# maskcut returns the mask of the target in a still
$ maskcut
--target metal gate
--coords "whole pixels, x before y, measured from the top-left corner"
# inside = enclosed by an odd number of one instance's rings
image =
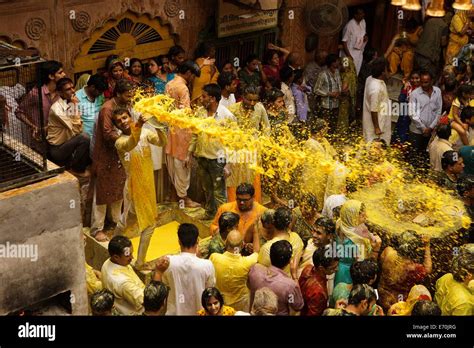
[[[46,150],[45,131],[46,127],[42,110],[42,95],[39,75],[41,65],[44,61],[38,56],[36,51],[26,50],[21,50],[4,42],[0,42],[0,192],[13,188],[18,187],[53,176],[63,170],[59,168],[48,168]]]

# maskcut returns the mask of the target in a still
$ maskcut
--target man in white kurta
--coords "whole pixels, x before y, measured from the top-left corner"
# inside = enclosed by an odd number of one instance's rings
[[[352,57],[356,68],[357,76],[361,68],[362,63],[363,59],[363,53],[368,40],[366,33],[366,23],[364,19],[365,14],[363,10],[360,8],[355,11],[354,18],[347,23],[343,31],[343,36],[342,40],[344,47],[342,56],[348,56]]]
[[[387,88],[384,79],[385,71],[377,78],[370,76],[367,78],[365,86],[363,108],[363,135],[366,142],[370,142],[378,138],[383,139],[389,146],[391,139],[391,114]],[[377,113],[378,129],[377,128],[372,117],[372,113]]]

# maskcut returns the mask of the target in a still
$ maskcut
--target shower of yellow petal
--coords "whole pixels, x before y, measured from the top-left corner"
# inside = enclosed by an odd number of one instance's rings
[[[267,178],[269,188],[283,183],[290,183],[291,196],[300,197],[302,193],[320,192],[321,188],[332,189],[339,193],[347,181],[356,182],[358,191],[352,196],[366,203],[370,221],[394,233],[409,229],[417,230],[421,233],[437,235],[447,230],[469,226],[470,220],[466,213],[462,202],[433,185],[426,184],[424,178],[407,175],[407,164],[400,160],[396,150],[387,159],[371,155],[367,145],[362,141],[353,143],[349,146],[345,145],[348,141],[345,137],[335,137],[336,143],[345,155],[345,160],[339,160],[311,150],[297,140],[285,124],[278,129],[278,135],[266,134],[245,126],[245,122],[240,126],[235,122],[223,122],[210,118],[203,119],[195,116],[195,112],[190,109],[175,109],[173,98],[163,95],[148,97],[140,91],[134,96],[134,109],[139,112],[151,115],[159,122],[167,124],[172,132],[173,127],[188,128],[194,133],[203,134],[219,139],[228,152],[235,151],[244,151],[257,154],[257,161],[247,166]],[[425,228],[411,221],[421,213],[427,216],[431,225]],[[407,212],[400,212],[398,205],[400,200],[409,207]],[[244,113],[238,119],[250,120],[249,116]],[[455,214],[445,207],[454,207]],[[330,182],[337,186],[327,188]]]

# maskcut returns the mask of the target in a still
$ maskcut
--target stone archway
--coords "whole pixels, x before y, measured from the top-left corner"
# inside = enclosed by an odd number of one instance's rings
[[[165,25],[161,25],[157,18],[151,18],[147,15],[137,15],[129,11],[124,14],[107,22],[102,26],[94,31],[86,41],[82,43],[80,50],[73,62],[73,71],[76,78],[83,73],[94,73],[103,68],[106,57],[113,54],[118,55],[123,58],[127,57],[131,58],[135,57],[144,60],[162,54],[166,54],[175,43],[169,27]]]

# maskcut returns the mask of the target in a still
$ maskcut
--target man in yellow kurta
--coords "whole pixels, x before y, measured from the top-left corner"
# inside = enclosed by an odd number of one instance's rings
[[[102,276],[102,280],[104,287],[113,293],[115,297],[114,306],[121,315],[140,315],[143,311],[143,293],[145,286],[130,265],[133,258],[133,247],[130,240],[124,236],[114,236],[109,243],[108,248],[110,258],[105,261],[101,269]]]
[[[105,261],[102,267],[101,271],[104,288],[109,290],[114,294],[115,298],[114,306],[120,315],[138,315],[142,314],[144,310],[143,305],[145,284],[140,279],[130,265],[133,258],[133,247],[131,242],[126,236],[114,236],[108,246],[108,250],[110,258]],[[160,280],[160,273],[155,271],[151,279],[154,281]]]
[[[452,266],[452,273],[446,274],[437,280],[436,287],[435,299],[441,309],[443,315],[452,315],[456,316],[467,315],[471,316],[474,315],[474,290],[471,285],[474,281],[474,253],[466,251],[453,259]],[[467,244],[467,246],[474,246],[473,244]]]
[[[468,11],[458,10],[456,14],[453,17],[449,28],[450,32],[449,37],[449,41],[446,52],[446,64],[453,64],[453,60],[458,54],[464,45],[466,45],[469,41],[469,34],[468,34],[471,30],[471,20],[468,15]]]
[[[124,109],[116,109],[113,114],[113,119],[114,123],[122,132],[121,136],[117,139],[115,144],[121,161],[127,173],[127,179],[124,190],[124,210],[120,221],[117,226],[116,235],[123,234],[127,226],[127,221],[130,214],[135,214],[137,218],[138,226],[141,235],[136,264],[137,269],[143,268],[146,258],[146,254],[156,222],[157,213],[153,169],[150,144],[158,146],[162,146],[166,145],[166,137],[164,132],[158,128],[156,134],[147,129],[141,129],[146,120],[142,114],[136,123],[132,124],[131,116],[128,110]]]
[[[260,248],[257,228],[254,230],[254,236],[253,253],[249,256],[242,256],[241,253],[244,243],[241,234],[236,230],[229,232],[225,242],[226,250],[223,254],[214,253],[209,257],[214,266],[216,274],[216,286],[222,293],[225,298],[226,304],[238,311],[249,312],[249,299],[250,291],[247,286],[248,274],[252,266],[257,263],[258,255]]]

